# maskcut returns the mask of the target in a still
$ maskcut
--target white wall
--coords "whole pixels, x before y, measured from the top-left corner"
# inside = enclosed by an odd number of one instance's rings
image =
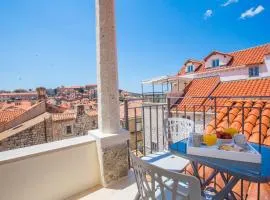
[[[235,70],[228,71],[222,72],[220,72],[220,77],[221,81],[230,81],[235,80],[250,79],[249,74],[249,67],[244,67],[246,68],[242,68]],[[257,66],[259,66],[259,77],[270,77],[270,56],[268,61],[269,63],[260,65],[254,65],[254,67]],[[255,76],[254,78],[256,78]]]
[[[212,60],[217,59],[219,59],[219,62],[220,66],[225,65],[230,61],[231,57],[229,56],[217,54],[215,54],[211,56],[206,60],[205,65],[206,68],[211,68],[212,66]]]
[[[81,137],[75,138],[19,149],[3,152],[0,155],[0,199],[18,200],[54,200],[67,198],[84,191],[96,185],[100,184],[100,173],[95,140],[86,135]]]

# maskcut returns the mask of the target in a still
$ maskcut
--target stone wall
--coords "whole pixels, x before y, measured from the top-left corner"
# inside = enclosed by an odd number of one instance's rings
[[[52,118],[50,117],[45,121],[35,124],[31,127],[26,129],[0,141],[0,151],[4,151],[19,148],[40,144],[49,142],[59,140],[65,139],[78,136],[86,135],[88,131],[93,129],[97,129],[98,124],[97,123],[97,116],[90,116],[85,113],[81,115],[78,115],[76,119],[70,120],[52,121]],[[66,126],[71,126],[72,134],[66,134]]]
[[[7,138],[1,141],[0,142],[0,151],[4,151],[19,148],[35,145],[53,141],[52,132],[52,123],[51,119],[47,119],[27,129]]]
[[[84,135],[88,134],[88,131],[93,129],[97,129],[98,125],[98,121],[97,116],[90,116],[84,113],[85,114],[79,115],[77,115],[77,117],[75,121],[74,128],[74,133],[77,135]]]
[[[128,152],[127,143],[121,143],[123,144],[118,144],[118,145],[105,148],[102,149],[103,157],[104,177],[105,184],[106,183],[111,183],[118,180],[118,179],[122,177],[127,176],[128,170]]]
[[[53,140],[60,140],[78,136],[87,135],[89,130],[97,129],[98,123],[98,121],[97,116],[90,116],[84,113],[85,114],[79,115],[78,114],[76,119],[66,120],[57,121],[53,121],[52,126],[53,136]],[[67,126],[71,126],[71,128],[72,132],[68,134],[67,131]]]

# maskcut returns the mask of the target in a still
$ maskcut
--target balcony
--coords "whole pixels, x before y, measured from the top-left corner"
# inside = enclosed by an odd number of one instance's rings
[[[98,140],[90,135],[54,142],[2,152],[0,156],[0,177],[1,181],[0,186],[1,197],[4,199],[106,199],[133,199],[137,193],[137,188],[133,174],[132,169],[130,169],[127,175],[122,178],[115,179],[112,184],[104,187],[102,181],[102,175],[100,159],[98,149]],[[231,97],[221,98],[204,97],[204,102],[201,97],[193,97],[188,99],[183,99],[180,104],[170,105],[170,111],[167,104],[135,107],[127,108],[137,113],[140,108],[143,115],[140,121],[142,129],[143,142],[139,141],[135,131],[135,145],[139,142],[144,146],[134,145],[133,152],[139,156],[146,155],[159,151],[164,148],[164,130],[168,117],[181,118],[190,118],[195,124],[195,130],[200,130],[221,129],[225,126],[228,127],[235,126],[237,119],[241,119],[239,123],[245,125],[238,127],[240,131],[243,130],[245,134],[252,133],[249,137],[249,141],[253,143],[258,143],[259,148],[268,148],[267,138],[267,132],[270,127],[266,130],[263,128],[259,128],[261,137],[256,140],[256,121],[254,124],[254,131],[248,129],[246,122],[249,121],[249,114],[258,114],[257,120],[259,125],[264,128],[265,116],[266,112],[270,104],[269,97],[248,97],[235,99]],[[268,199],[269,195],[269,188],[268,184],[260,184],[241,180],[234,189],[235,195],[238,199]],[[211,170],[206,166],[201,166],[199,171],[202,179],[206,179]],[[219,176],[209,183],[214,187],[221,188]],[[186,168],[186,173],[193,174],[190,166]],[[204,104],[199,104],[201,100]],[[118,166],[115,162],[113,166]],[[259,109],[258,113],[254,111]],[[134,115],[136,121],[137,116]]]
[[[99,116],[99,130],[90,131],[89,135],[23,148],[2,152],[0,156],[0,189],[1,199],[17,200],[42,199],[133,199],[137,193],[137,189],[129,161],[129,135],[127,131],[120,128],[120,122],[118,86],[114,15],[114,1],[97,0],[97,56]],[[162,95],[157,95],[152,91],[152,102],[137,108],[126,108],[134,110],[134,120],[135,148],[133,152],[138,156],[142,156],[168,148],[169,144],[165,140],[165,136],[171,139],[166,132],[168,119],[172,117],[191,120],[194,124],[193,131],[209,132],[221,130],[230,126],[234,126],[248,137],[249,142],[258,144],[259,153],[264,148],[269,148],[269,120],[265,130],[265,116],[269,117],[268,109],[269,101],[268,97],[261,96],[257,97],[220,97],[221,100],[215,96],[197,97],[185,97],[173,95],[174,101],[165,101],[164,90],[164,79],[167,84],[167,92],[172,91],[175,85],[168,86],[168,77],[152,81],[157,83],[161,82]],[[270,195],[269,183],[259,183],[244,180],[242,176],[235,186],[232,191],[227,191],[224,196],[236,197],[236,199],[269,199]],[[202,164],[195,166],[188,165],[183,172],[196,176],[199,181],[208,179],[208,183],[217,190],[221,190],[223,186],[219,181],[220,177],[216,176],[210,180],[209,175],[212,169]],[[138,148],[138,138],[136,109],[140,109],[142,114],[141,126],[143,139],[142,148]],[[221,177],[225,183],[229,182],[232,175],[226,172],[227,178]],[[180,89],[179,82],[177,88],[178,93]],[[129,122],[127,114],[125,122]],[[250,112],[253,116],[248,118]],[[159,98],[164,99],[159,102]],[[199,173],[195,174],[196,169]],[[252,128],[249,123],[253,124]]]
[[[80,137],[44,144],[13,150],[2,152],[0,156],[0,183],[1,199],[88,199],[117,199],[126,197],[125,199],[130,198],[137,193],[136,186],[132,173],[106,188],[101,186],[101,180],[96,141],[92,136],[82,136]]]

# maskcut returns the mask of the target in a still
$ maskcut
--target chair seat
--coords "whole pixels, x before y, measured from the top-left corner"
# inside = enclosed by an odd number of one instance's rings
[[[176,156],[169,152],[163,151],[162,152],[158,152],[142,157],[141,159],[151,164],[156,166],[170,171],[179,172],[183,172],[185,168],[189,163],[189,160],[185,159],[181,157]]]
[[[186,183],[183,183],[179,182],[177,188],[177,193],[182,195],[177,195],[177,196],[176,200],[189,200],[189,195],[188,197],[189,192],[194,192],[192,190],[191,188],[191,191],[189,191],[190,189]],[[170,191],[165,188],[164,192],[165,198],[166,199],[168,200],[173,199],[173,195],[171,191]],[[163,200],[160,188],[158,187],[157,191],[156,189],[155,198],[157,200]],[[165,184],[169,187],[172,188],[173,186],[173,182],[171,180],[167,180]],[[205,200],[205,197],[201,196],[200,200]]]

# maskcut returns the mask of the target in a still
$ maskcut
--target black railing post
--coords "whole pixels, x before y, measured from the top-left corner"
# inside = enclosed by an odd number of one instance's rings
[[[152,154],[152,109],[150,105],[149,109],[150,113],[150,151]]]
[[[135,127],[134,131],[135,129],[135,144],[136,152],[136,156],[138,156],[138,151],[137,153],[138,149],[138,148],[137,144],[138,142],[137,135],[137,120],[136,107],[134,109],[135,126],[134,129]]]
[[[229,116],[230,112],[230,109],[228,105],[227,108],[227,117],[228,115],[227,119],[228,127],[226,128],[229,128],[230,124],[230,114]]]
[[[195,104],[193,107],[193,119],[194,123],[193,128],[193,132],[196,132],[195,123],[196,123],[196,119],[195,108]]]
[[[184,105],[184,115],[186,119],[187,117],[186,105]]]
[[[167,98],[167,105],[168,113],[168,117],[171,117],[170,106],[171,108],[170,102],[171,104],[170,99],[171,98]],[[176,108],[177,110],[177,107]]]
[[[205,116],[206,118],[205,113],[205,105],[203,105],[203,128],[205,131],[205,126],[206,124],[205,119],[206,121]]]
[[[141,85],[141,90],[142,94],[141,92],[142,96],[143,101],[144,99],[144,93],[143,82]]]
[[[156,137],[157,141],[157,151],[159,151],[159,133],[158,126],[159,128],[158,122],[159,124],[158,113],[158,104],[156,107],[156,131],[157,137],[156,135],[157,139]]]
[[[259,114],[260,112],[259,117],[260,117],[259,120],[259,151],[261,154],[261,137],[262,131],[261,133],[262,129],[262,108],[260,108],[259,112],[260,110]]]
[[[215,131],[217,128],[217,120],[216,116],[217,118],[217,112],[216,114],[217,110],[216,105],[217,107],[216,102],[216,97],[214,97],[214,111],[215,125]]]
[[[128,164],[129,170],[131,168],[130,161],[130,150],[129,152],[130,146],[130,140],[127,140],[127,144],[128,150],[127,149],[128,153]]]
[[[143,116],[142,121],[143,125],[142,123],[143,127],[143,151],[144,155],[146,155],[145,150],[145,138],[146,140],[145,136],[146,132],[145,134],[145,118],[144,114],[145,114],[144,110],[144,106],[142,106],[142,118]]]
[[[164,105],[162,105],[162,127],[164,131],[166,128],[165,126],[164,128]],[[163,146],[163,150],[164,148],[164,132],[162,135],[162,141],[163,143],[162,142]]]
[[[244,134],[244,119],[245,115],[244,117],[245,112],[244,103],[242,105],[242,134]]]
[[[155,98],[155,94],[154,83],[152,83],[152,102],[154,102]]]
[[[128,113],[128,101],[126,98],[124,101],[124,112],[125,126],[126,130],[129,130],[129,121],[128,118],[129,120]]]

